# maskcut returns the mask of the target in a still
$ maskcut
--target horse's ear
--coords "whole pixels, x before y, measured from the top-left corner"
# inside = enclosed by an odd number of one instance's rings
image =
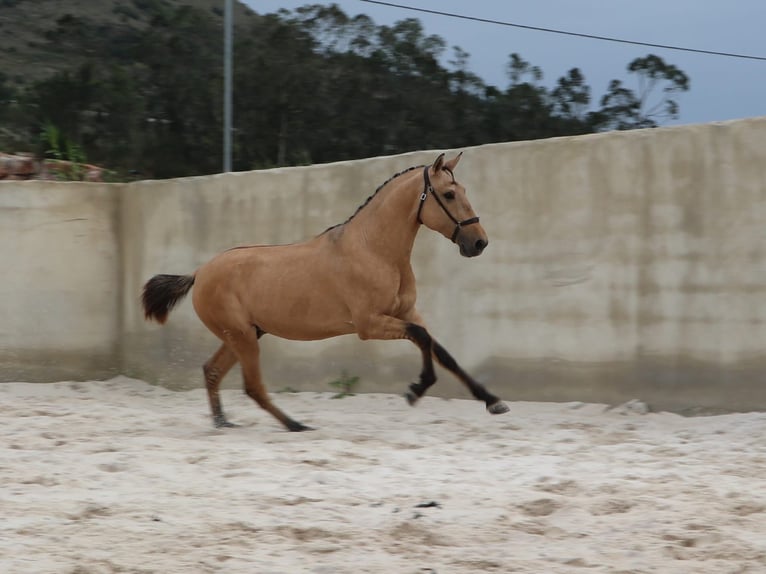
[[[432,165],[431,168],[433,172],[433,173],[437,173],[443,168],[444,164],[444,160],[445,154],[441,153],[436,159]]]
[[[448,161],[444,163],[444,168],[448,169],[450,172],[454,172],[454,170],[456,166],[460,160],[463,152],[461,151],[462,152],[458,153],[455,157]]]

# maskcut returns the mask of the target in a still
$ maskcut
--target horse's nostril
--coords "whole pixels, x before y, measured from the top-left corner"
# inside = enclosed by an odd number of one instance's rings
[[[478,239],[475,243],[475,247],[478,252],[480,252],[484,250],[488,244],[488,241],[487,241],[483,239]]]

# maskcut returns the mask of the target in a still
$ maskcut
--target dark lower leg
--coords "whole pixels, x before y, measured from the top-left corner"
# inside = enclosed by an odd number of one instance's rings
[[[203,370],[207,393],[215,428],[235,426],[227,420],[222,409],[219,393],[219,387],[222,380],[226,374],[236,362],[236,357],[232,351],[224,344],[218,350],[203,366]]]
[[[491,393],[482,385],[476,381],[461,368],[450,354],[438,343],[434,340],[433,345],[434,355],[439,363],[455,375],[469,390],[476,399],[484,401],[490,413],[495,414],[500,414],[507,411],[508,407],[496,396]]]
[[[255,348],[251,348],[246,356],[241,356],[240,359],[244,380],[245,392],[250,397],[262,408],[272,415],[290,431],[295,432],[308,430],[312,429],[293,419],[281,411],[277,406],[273,404],[262,382],[261,377],[259,363],[259,350],[256,342]]]
[[[422,369],[420,375],[419,382],[411,384],[408,392],[404,395],[410,405],[414,405],[436,381],[432,357],[432,339],[430,335],[424,327],[412,323],[407,325],[407,336],[411,340],[418,346],[421,351],[422,357]]]
[[[252,384],[248,384],[246,379],[246,393],[262,408],[271,414],[291,432],[299,432],[313,429],[293,419],[287,415],[272,403],[265,390],[265,389],[256,390]]]

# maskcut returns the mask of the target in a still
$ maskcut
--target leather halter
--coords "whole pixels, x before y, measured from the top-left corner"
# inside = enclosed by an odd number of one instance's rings
[[[451,240],[454,244],[462,227],[479,222],[479,217],[477,216],[466,219],[462,221],[457,220],[447,208],[432,187],[428,173],[429,166],[425,165],[423,170],[424,182],[424,190],[421,195],[417,213],[417,219],[418,223],[423,224],[420,216],[424,204],[429,192],[433,196],[437,203],[452,221],[456,225],[451,237]],[[452,175],[450,170],[443,168],[447,171]]]

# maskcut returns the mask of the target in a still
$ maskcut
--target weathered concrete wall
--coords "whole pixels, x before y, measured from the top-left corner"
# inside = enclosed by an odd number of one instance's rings
[[[488,226],[503,239],[496,241],[480,276],[496,277],[487,287],[507,292],[507,297],[487,296],[484,316],[494,344],[477,371],[487,378],[509,377],[516,397],[587,398],[616,401],[630,394],[670,408],[723,405],[741,409],[766,404],[766,171],[766,121],[762,120],[604,135],[506,146],[501,152],[512,185],[508,198],[492,194],[492,204],[481,206],[494,217]],[[500,173],[485,168],[477,189],[491,189],[503,186]]]
[[[425,229],[419,234],[414,257],[421,310],[435,336],[477,377],[508,399],[594,400],[613,402],[639,397],[658,407],[681,410],[766,408],[766,119],[484,146],[468,149],[457,171],[490,236],[490,246],[480,258],[462,259],[452,244]],[[164,328],[143,322],[138,299],[141,286],[154,273],[189,273],[215,253],[237,244],[292,242],[309,237],[347,218],[390,174],[434,159],[435,151],[352,162],[156,182],[142,182],[120,187],[49,184],[36,188],[0,184],[0,198],[35,195],[28,200],[52,210],[48,200],[81,190],[102,200],[65,199],[67,206],[87,202],[95,228],[82,224],[89,237],[79,246],[67,226],[40,232],[18,221],[5,209],[0,210],[0,234],[30,246],[9,252],[10,267],[20,269],[13,283],[2,285],[2,302],[14,302],[7,313],[13,333],[3,325],[0,346],[4,357],[30,349],[46,357],[59,352],[60,337],[38,336],[35,325],[47,320],[52,334],[67,330],[67,343],[78,354],[94,348],[118,352],[121,371],[175,387],[200,386],[201,366],[218,344],[198,323],[188,300],[178,307]],[[409,342],[361,342],[350,336],[317,343],[286,342],[265,337],[262,354],[266,378],[274,391],[284,387],[323,389],[344,370],[362,377],[365,389],[399,392],[418,374],[419,354]],[[57,276],[62,292],[48,316],[38,312],[46,294],[24,289],[39,282],[40,269],[19,254],[56,266],[44,247],[52,242],[77,247]],[[445,395],[467,396],[446,373],[435,388]],[[90,317],[86,326],[72,299],[88,301]],[[111,289],[94,286],[92,277],[121,278]],[[95,323],[104,334],[88,338]],[[5,381],[16,367],[1,367]],[[231,374],[226,385],[238,385],[238,375]]]
[[[105,377],[119,372],[120,316],[114,311],[121,298],[120,246],[118,240],[118,215],[119,187],[101,184],[33,182],[0,182],[0,306],[0,380],[45,381],[87,377]]]

